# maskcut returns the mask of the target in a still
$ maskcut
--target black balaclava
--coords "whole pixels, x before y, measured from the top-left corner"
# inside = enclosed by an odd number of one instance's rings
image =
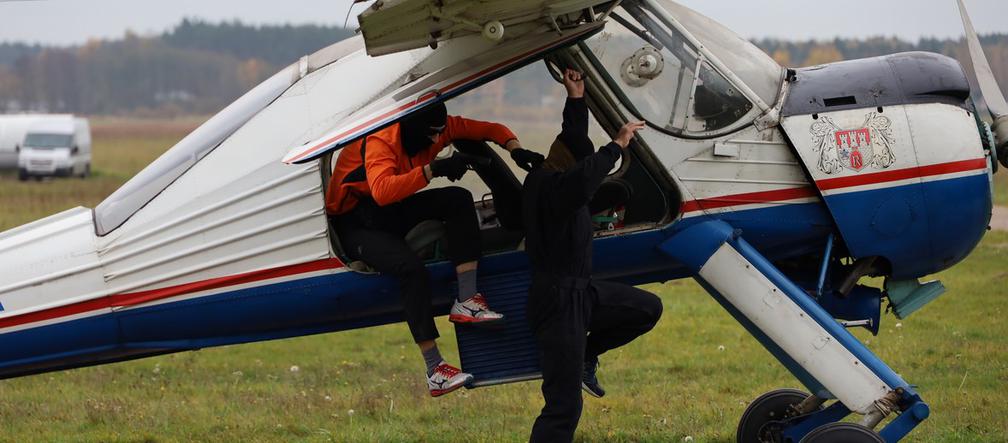
[[[400,123],[400,136],[404,151],[411,157],[430,147],[433,143],[430,136],[443,131],[447,120],[447,110],[444,102],[439,102],[405,117]]]

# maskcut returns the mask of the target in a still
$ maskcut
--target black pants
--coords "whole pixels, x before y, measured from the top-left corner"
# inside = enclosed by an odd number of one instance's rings
[[[336,217],[336,227],[343,248],[351,258],[363,261],[381,273],[395,276],[399,281],[401,295],[405,310],[405,317],[415,342],[430,341],[439,337],[433,318],[430,278],[423,262],[406,244],[405,235],[413,227],[425,220],[439,220],[445,223],[447,232],[443,244],[446,255],[457,265],[478,260],[481,252],[478,222],[472,196],[469,191],[457,186],[422,191],[394,204],[379,207],[372,201],[362,201],[350,212]]]
[[[661,316],[662,306],[660,299],[651,293],[626,285],[598,280],[572,279],[545,281],[537,280],[532,287],[528,314],[539,345],[543,379],[542,388],[545,404],[532,429],[530,442],[572,442],[582,410],[581,380],[585,361],[595,359],[602,353],[628,343],[653,328]]]

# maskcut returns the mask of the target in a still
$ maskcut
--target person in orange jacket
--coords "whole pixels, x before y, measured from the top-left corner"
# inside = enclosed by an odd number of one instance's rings
[[[477,121],[448,115],[444,103],[438,103],[404,118],[401,122],[374,133],[344,148],[338,157],[326,194],[326,211],[333,219],[344,250],[352,258],[366,262],[378,271],[398,278],[408,326],[425,359],[429,389],[432,396],[441,396],[472,381],[472,376],[446,363],[439,353],[435,340],[439,335],[433,320],[430,279],[422,260],[406,244],[404,237],[410,229],[425,220],[440,220],[446,224],[445,252],[456,266],[458,282],[458,294],[448,319],[455,323],[482,325],[502,321],[503,316],[491,310],[476,287],[477,262],[481,254],[479,227],[473,197],[468,190],[456,186],[424,190],[433,178],[442,176],[457,182],[471,166],[461,155],[438,159],[436,155],[455,140],[493,141],[508,151],[519,166],[529,169],[543,161],[542,155],[523,149],[516,136],[505,125]]]

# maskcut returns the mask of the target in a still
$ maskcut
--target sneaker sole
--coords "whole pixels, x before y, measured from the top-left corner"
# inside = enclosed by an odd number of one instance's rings
[[[470,375],[464,379],[464,381],[456,385],[450,387],[446,389],[442,389],[430,390],[431,397],[438,397],[452,392],[472,382],[474,378],[472,375]]]
[[[453,323],[459,324],[478,325],[487,325],[485,326],[500,324],[504,322],[504,318],[503,317],[496,319],[482,320],[474,317],[466,316],[458,314],[451,314],[449,317],[449,321]]]
[[[591,389],[584,383],[582,383],[581,387],[586,393],[595,398],[602,398],[605,394],[599,395]]]

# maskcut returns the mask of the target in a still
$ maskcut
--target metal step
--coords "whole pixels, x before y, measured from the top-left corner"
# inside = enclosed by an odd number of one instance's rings
[[[505,315],[504,325],[493,329],[462,325],[455,326],[462,369],[474,375],[474,381],[467,387],[471,388],[530,380],[540,378],[539,351],[526,319],[526,308],[530,279],[527,271],[498,275],[479,280],[479,287],[492,309]]]

